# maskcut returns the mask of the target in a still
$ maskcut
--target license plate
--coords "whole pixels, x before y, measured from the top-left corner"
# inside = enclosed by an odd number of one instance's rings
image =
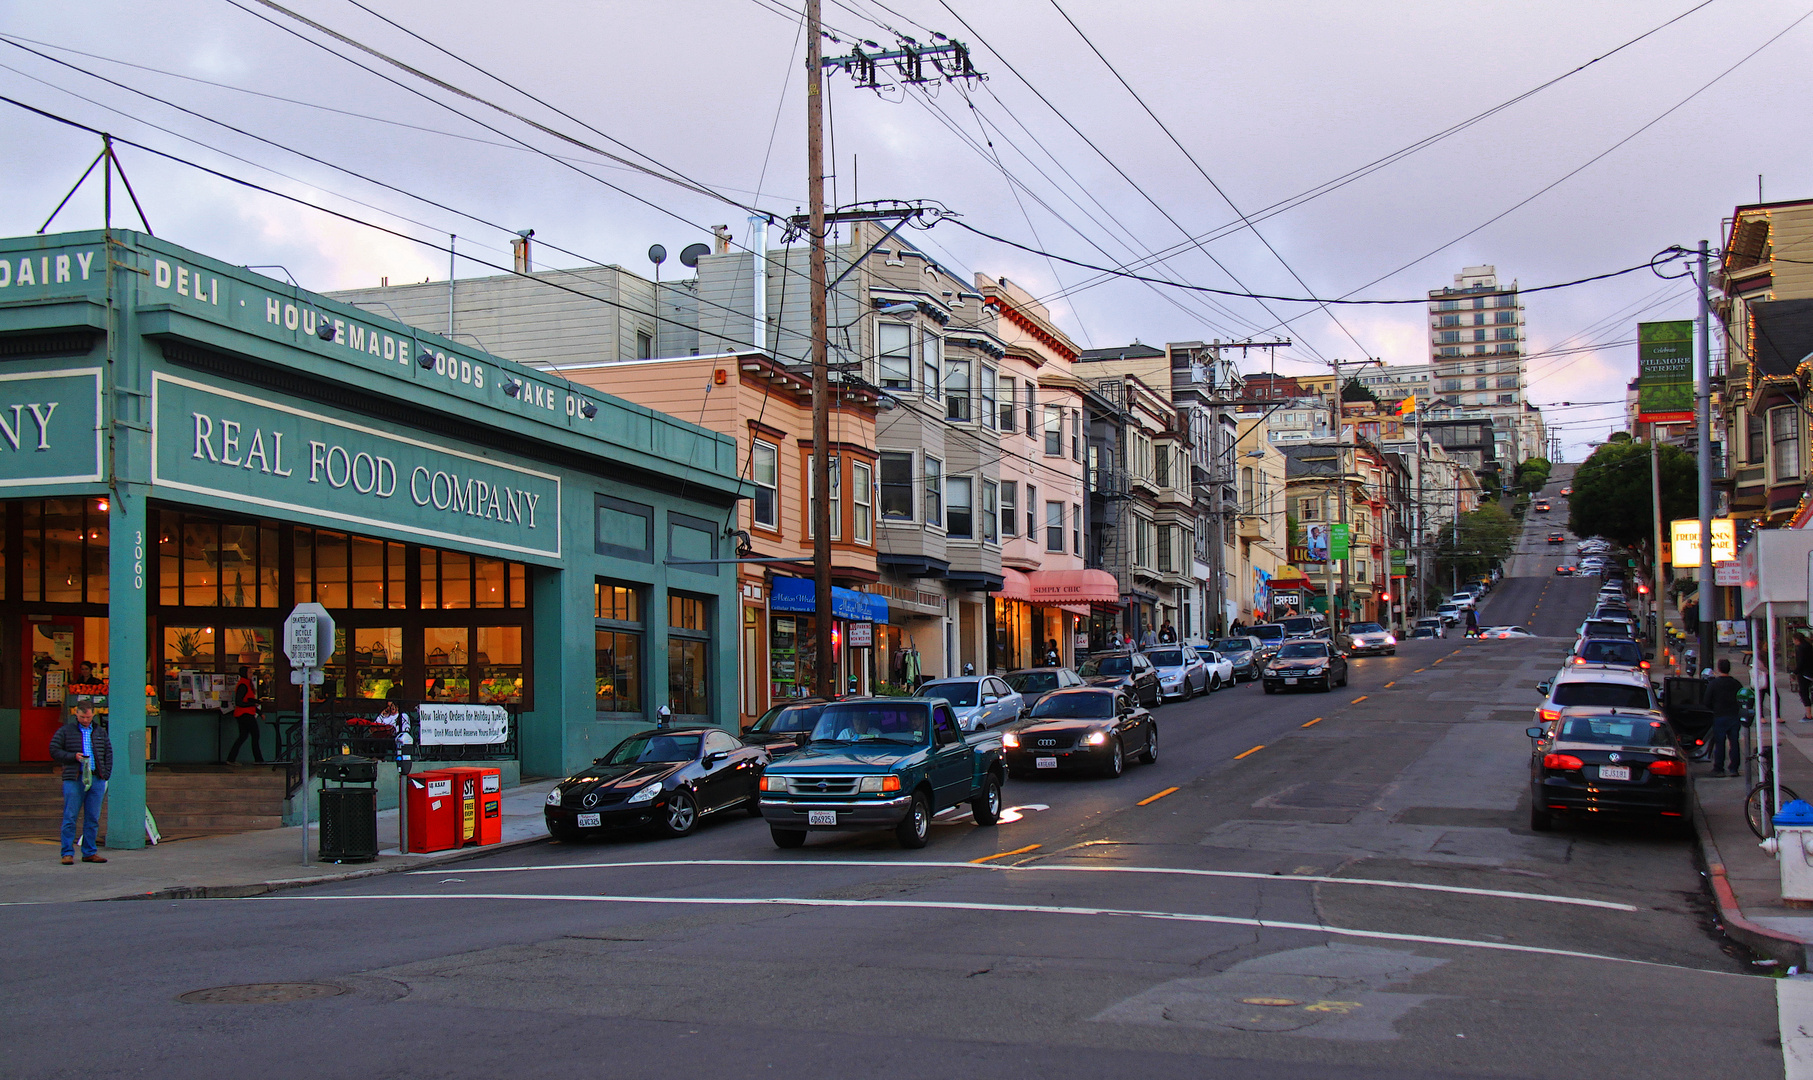
[[[1056,769],[1058,765],[1057,759],[1054,755],[1050,757],[1035,757],[1035,767],[1038,769]]]
[[[837,812],[832,810],[808,810],[808,824],[815,826],[835,826],[837,822]]]
[[[577,816],[577,826],[582,828],[593,827],[599,827],[601,824],[601,813],[582,813]]]
[[[1296,685],[1300,681],[1295,677],[1288,677],[1283,680],[1286,685]]]
[[[1629,781],[1631,777],[1631,768],[1627,766],[1619,766],[1601,765],[1599,769],[1599,779],[1606,780]]]

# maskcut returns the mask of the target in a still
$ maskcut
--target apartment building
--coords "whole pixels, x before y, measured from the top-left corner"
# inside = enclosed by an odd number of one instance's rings
[[[1496,459],[1516,462],[1545,453],[1546,433],[1539,410],[1526,406],[1527,372],[1527,331],[1525,311],[1516,281],[1501,286],[1494,265],[1465,267],[1450,286],[1429,291],[1427,308],[1434,401],[1431,416],[1438,419],[1491,418],[1497,445]]]

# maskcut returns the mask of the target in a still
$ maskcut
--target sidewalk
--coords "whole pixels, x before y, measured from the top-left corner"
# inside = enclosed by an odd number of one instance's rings
[[[0,841],[0,905],[133,898],[251,895],[297,885],[415,869],[547,839],[541,810],[547,793],[557,781],[550,779],[505,790],[502,806],[502,844],[419,855],[400,855],[397,850],[398,814],[394,809],[377,814],[379,843],[386,846],[373,863],[323,864],[316,857],[318,825],[310,827],[310,866],[301,866],[302,840],[300,826],[180,840],[138,850],[99,849],[109,863],[61,866],[57,840],[32,839]],[[54,836],[56,821],[46,831]]]
[[[1777,861],[1762,849],[1744,817],[1743,802],[1753,778],[1709,778],[1703,774],[1710,766],[1695,766],[1696,823],[1702,854],[1726,932],[1758,954],[1776,959],[1782,965],[1809,970],[1807,945],[1813,942],[1813,909],[1789,907],[1780,897],[1780,871]],[[1782,718],[1778,770],[1782,783],[1805,794],[1813,793],[1813,724],[1800,721],[1798,700],[1792,716]],[[1746,737],[1769,739],[1766,721],[1751,728]]]

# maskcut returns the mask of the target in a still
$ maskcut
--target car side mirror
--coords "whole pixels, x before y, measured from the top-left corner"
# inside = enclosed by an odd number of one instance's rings
[[[702,762],[708,767],[717,765],[728,757],[728,753],[723,751],[717,751],[706,754]]]
[[[981,697],[981,704],[985,706],[990,705],[997,704],[1000,699],[996,694],[987,694]]]
[[[1544,729],[1540,726],[1531,726],[1526,729],[1526,736],[1533,739],[1539,739],[1543,737],[1544,733]]]
[[[1552,684],[1550,680],[1545,680],[1537,684],[1537,689],[1539,693],[1545,696],[1550,693]]]

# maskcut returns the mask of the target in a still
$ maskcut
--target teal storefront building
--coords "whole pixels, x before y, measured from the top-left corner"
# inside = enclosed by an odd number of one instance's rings
[[[40,763],[69,697],[85,684],[105,682],[116,765],[108,795],[108,845],[140,847],[148,774],[218,763],[234,729],[218,709],[242,665],[251,671],[268,718],[297,712],[301,703],[279,647],[282,619],[296,602],[324,603],[340,627],[338,648],[315,706],[333,715],[372,715],[398,688],[406,701],[501,703],[516,717],[511,773],[561,775],[590,761],[668,704],[680,719],[736,727],[738,615],[730,528],[744,488],[731,438],[139,233],[98,231],[0,240],[0,765]]]

